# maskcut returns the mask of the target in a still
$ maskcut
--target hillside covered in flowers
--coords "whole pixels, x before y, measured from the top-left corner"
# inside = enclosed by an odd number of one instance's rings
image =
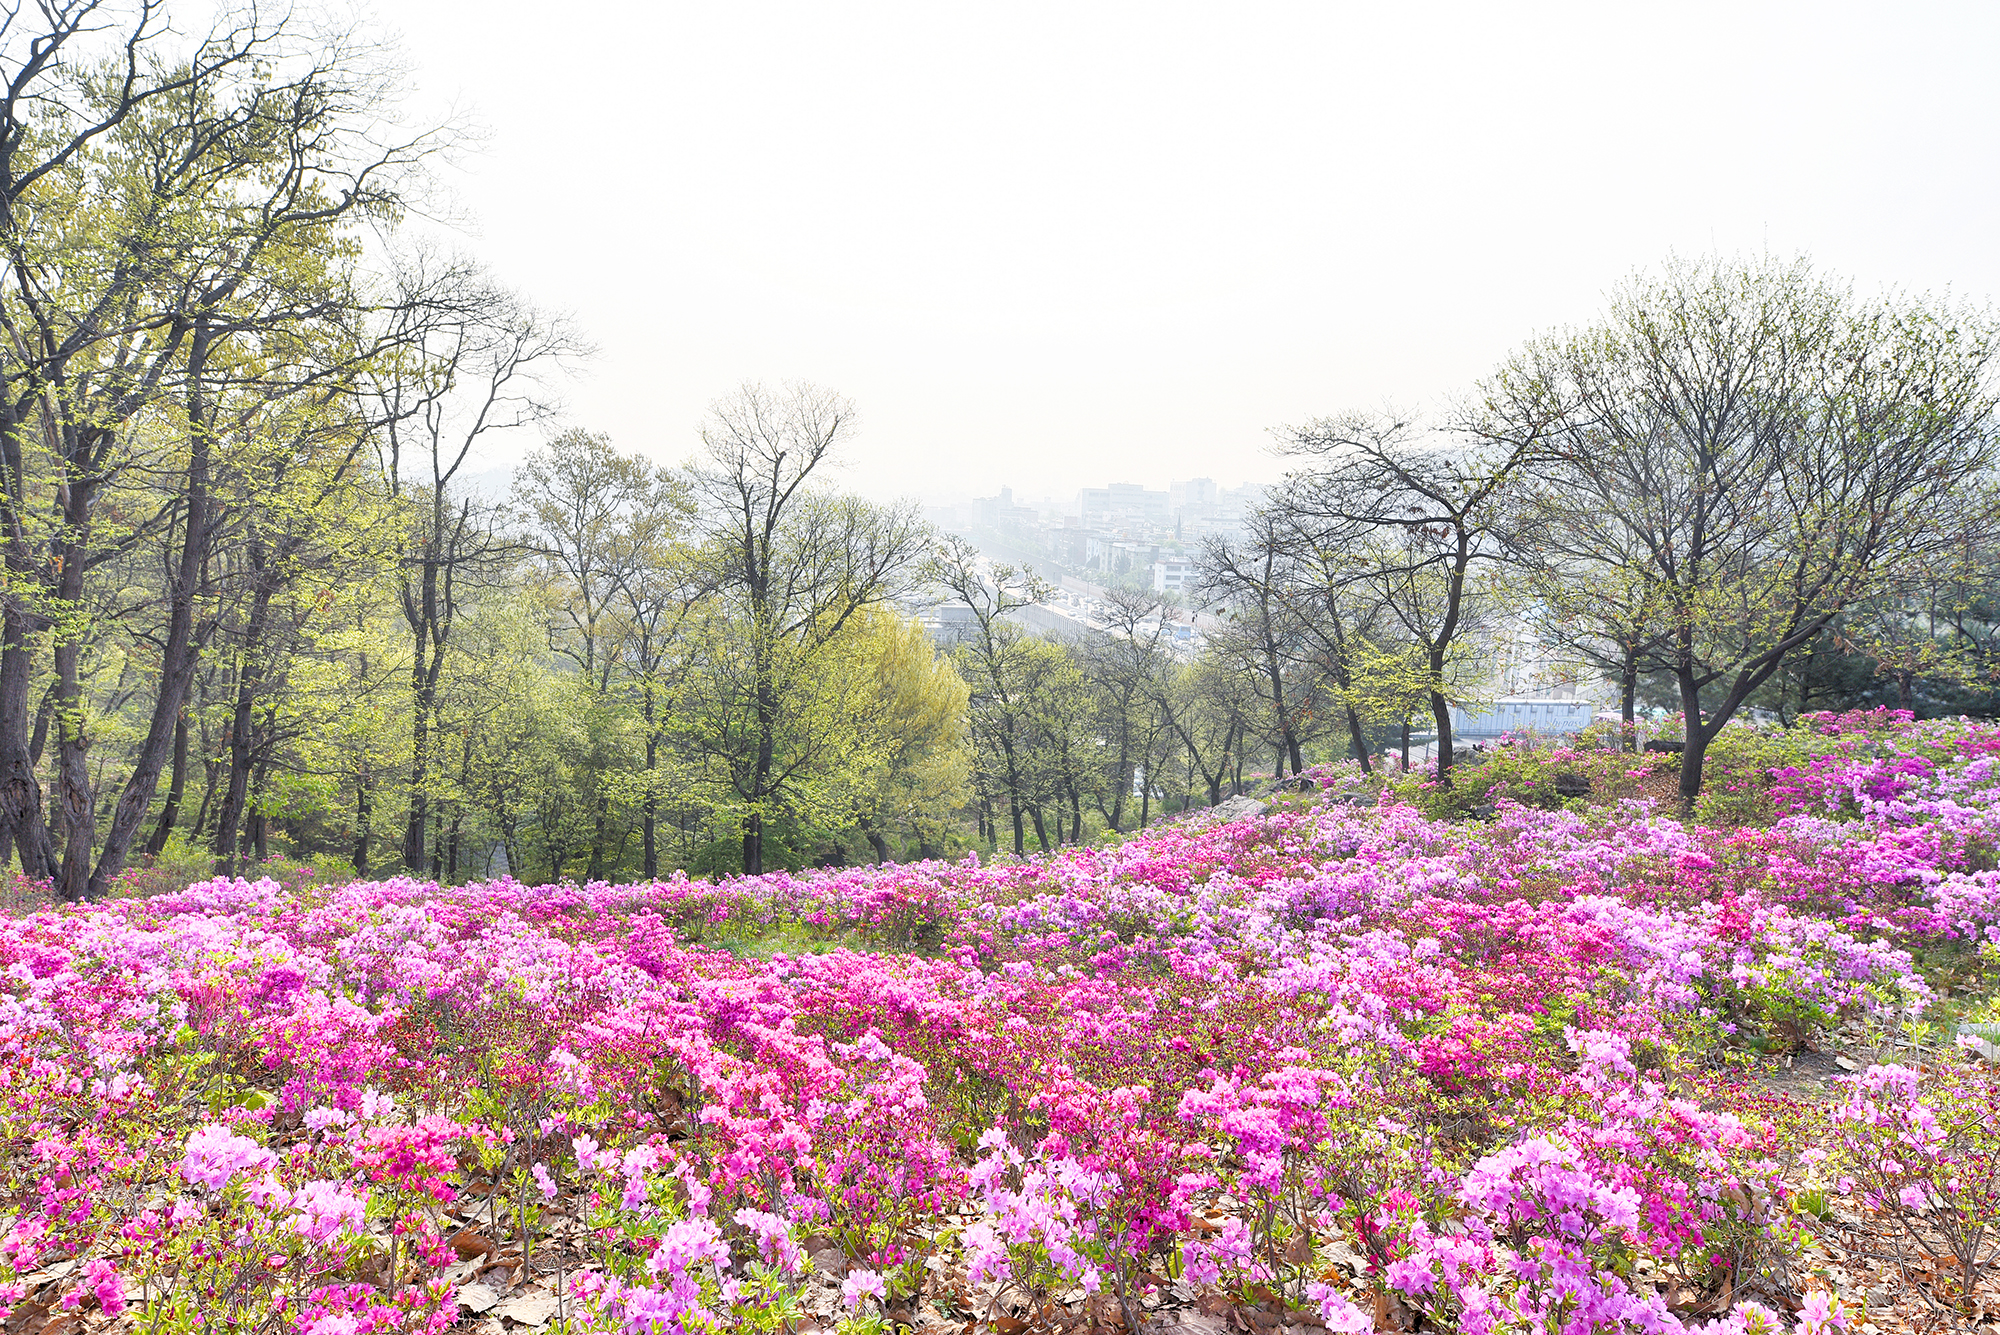
[[[1724,774],[1730,807],[1685,820],[1617,788],[1644,766],[1622,754],[1554,752],[1483,788],[1491,818],[1463,819],[1419,785],[1378,789],[1336,773],[1257,816],[1157,828],[1118,844],[987,866],[975,860],[641,885],[203,882],[181,892],[0,918],[0,1326],[9,1331],[722,1331],[1407,1330],[1613,1332],[1974,1328],[2000,1305],[2000,1085],[1982,1054],[2000,940],[2000,727],[1882,715],[1809,716],[1783,737],[1784,762]],[[1547,770],[1595,774],[1591,801],[1549,793]]]

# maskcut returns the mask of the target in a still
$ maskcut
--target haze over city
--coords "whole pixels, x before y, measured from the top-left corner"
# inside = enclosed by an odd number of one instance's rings
[[[871,495],[1073,497],[1081,486],[1211,476],[1225,486],[1277,477],[1267,429],[1352,407],[1421,406],[1464,392],[1532,331],[1591,318],[1611,284],[1674,253],[1804,252],[1868,292],[1884,284],[1986,297],[2000,288],[1994,247],[1996,85],[1987,69],[2000,19],[1992,5],[1691,4],[1665,11],[1595,5],[672,5],[610,4],[573,23],[536,4],[403,0],[379,15],[402,35],[415,108],[456,103],[489,134],[449,180],[478,233],[467,245],[533,299],[571,311],[602,352],[567,392],[574,421],[667,462],[686,457],[705,406],[745,379],[809,378],[854,398],[863,416],[844,483]]]

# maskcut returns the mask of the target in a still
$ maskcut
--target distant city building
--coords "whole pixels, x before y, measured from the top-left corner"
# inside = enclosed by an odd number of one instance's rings
[[[914,615],[933,645],[940,650],[947,650],[964,641],[975,638],[978,633],[978,624],[971,607],[962,602],[951,600],[917,610]]]
[[[1078,497],[1078,513],[1083,522],[1110,525],[1155,523],[1160,525],[1170,521],[1170,491],[1150,491],[1137,483],[1113,483],[1106,487],[1082,489]]]
[[[1153,587],[1154,592],[1178,592],[1193,582],[1196,576],[1196,568],[1194,562],[1184,559],[1156,560],[1152,565]]]
[[[1211,479],[1199,478],[1171,483],[1169,490],[1169,503],[1172,510],[1179,513],[1204,513],[1216,506],[1218,498],[1217,484]]]
[[[1032,527],[1038,524],[1041,515],[1034,507],[1016,505],[1011,487],[1003,487],[997,497],[980,499],[973,502],[978,521],[987,527]]]

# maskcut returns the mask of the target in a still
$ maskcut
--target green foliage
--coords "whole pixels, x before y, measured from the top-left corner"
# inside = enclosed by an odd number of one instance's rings
[[[1422,767],[1407,774],[1388,774],[1384,781],[1398,796],[1436,818],[1466,815],[1473,807],[1507,801],[1537,809],[1582,811],[1590,806],[1649,795],[1646,782],[1653,773],[1677,768],[1676,757],[1566,744],[1535,744],[1532,737],[1517,744],[1496,745],[1455,768],[1452,788],[1441,788]],[[1563,781],[1588,781],[1588,793],[1566,795],[1558,789]]]
[[[214,874],[215,856],[209,849],[192,847],[178,830],[169,839],[162,851],[140,866],[128,868],[119,881],[118,893],[135,897],[178,891],[195,882],[207,879]]]
[[[1707,825],[1763,825],[1775,817],[1770,795],[1770,777],[1772,769],[1806,765],[1814,755],[1828,753],[1833,749],[1805,729],[1740,726],[1725,727],[1709,746],[1702,790],[1695,807],[1695,819]]]

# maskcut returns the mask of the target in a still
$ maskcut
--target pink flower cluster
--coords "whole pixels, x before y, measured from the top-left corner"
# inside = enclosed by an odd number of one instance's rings
[[[438,1330],[454,1318],[440,1213],[477,1181],[507,1183],[521,1222],[561,1200],[595,1255],[573,1291],[589,1329],[686,1330],[779,1321],[828,1248],[842,1253],[843,1302],[853,1312],[910,1300],[947,1252],[982,1289],[1099,1295],[1134,1312],[1150,1290],[1176,1280],[1271,1292],[1338,1330],[1368,1329],[1370,1304],[1396,1304],[1458,1329],[1673,1330],[1688,1324],[1669,1301],[1775,1265],[1797,1164],[1756,1108],[1663,1079],[1726,1045],[1798,1040],[1844,1016],[1914,1019],[1931,999],[1910,952],[2000,933],[2000,729],[1869,717],[1810,721],[1814,758],[1768,777],[1781,816],[1767,828],[1706,829],[1631,803],[1585,813],[1513,807],[1478,825],[1432,820],[1412,806],[1305,802],[1251,821],[1181,825],[1020,863],[932,863],[708,882],[528,887],[506,879],[449,888],[403,878],[310,889],[218,879],[172,895],[0,919],[0,1133],[7,1198],[24,1202],[0,1236],[0,1289],[55,1260],[76,1260],[66,1302],[111,1311],[135,1288],[286,1329]],[[1975,1142],[1926,1122],[1931,1096],[1871,1071],[1835,1123],[1857,1190],[1885,1209],[1992,1222]],[[762,934],[826,948],[767,957],[710,944]],[[1789,1319],[1743,1304],[1718,1330],[1777,1329]],[[1845,1319],[1822,1302],[1795,1315],[1811,1331]]]

